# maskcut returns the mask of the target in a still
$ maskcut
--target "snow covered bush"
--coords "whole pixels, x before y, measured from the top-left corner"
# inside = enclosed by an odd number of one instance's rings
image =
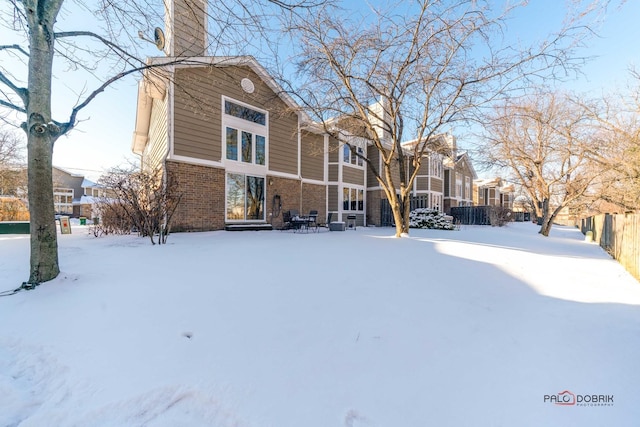
[[[423,208],[419,208],[410,212],[409,217],[409,226],[412,228],[426,228],[431,229],[454,230],[455,226],[445,214],[433,209]]]

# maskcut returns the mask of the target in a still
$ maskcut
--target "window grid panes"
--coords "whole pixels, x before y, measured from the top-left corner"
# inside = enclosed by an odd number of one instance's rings
[[[364,156],[364,149],[361,147],[355,147],[357,154],[352,152],[349,145],[345,144],[343,147],[343,163],[347,164],[351,164],[361,166],[363,166],[364,162],[362,157],[359,156]]]
[[[343,187],[343,211],[364,211],[364,190],[355,188]]]

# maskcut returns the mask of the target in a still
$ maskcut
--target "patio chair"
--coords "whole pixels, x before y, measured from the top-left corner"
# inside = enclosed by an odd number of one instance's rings
[[[291,216],[290,211],[284,211],[282,212],[283,218],[283,225],[281,229],[281,231],[291,229],[292,226],[291,221]]]
[[[308,217],[307,228],[308,229],[313,229],[316,233],[318,230],[318,221],[317,223],[318,211],[316,210],[310,210]]]
[[[303,223],[299,218],[299,211],[295,209],[291,209],[283,212],[283,226],[282,230],[287,230],[291,229],[295,232],[302,229]]]

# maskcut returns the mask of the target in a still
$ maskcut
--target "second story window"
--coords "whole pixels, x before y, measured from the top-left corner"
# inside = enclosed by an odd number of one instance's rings
[[[357,153],[353,153],[349,145],[345,144],[343,147],[343,163],[347,164],[351,164],[361,166],[363,166],[363,158],[360,156],[364,156],[364,151],[362,147],[356,147],[355,149]]]
[[[267,140],[267,113],[262,111],[227,100],[224,100],[224,115],[226,159],[247,164],[260,165],[266,165]]]
[[[440,156],[438,155],[432,155],[430,158],[430,175],[434,177],[441,178],[443,178],[443,171],[442,160]]]
[[[470,199],[471,197],[471,184],[470,177],[466,176],[468,177],[465,177],[465,198]]]

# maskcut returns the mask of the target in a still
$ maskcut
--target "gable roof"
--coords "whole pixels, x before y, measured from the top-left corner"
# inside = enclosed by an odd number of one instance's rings
[[[475,181],[478,177],[478,176],[472,163],[467,151],[462,151],[464,152],[458,152],[458,153],[455,160],[455,166],[464,162],[468,167],[472,174],[472,177]]]
[[[301,125],[312,125],[313,121],[308,114],[301,109],[295,101],[256,60],[251,56],[205,56],[201,57],[151,57],[147,59],[147,64],[150,68],[145,70],[143,78],[138,86],[138,94],[135,125],[132,144],[132,151],[137,154],[141,154],[147,142],[150,123],[150,117],[152,104],[151,99],[155,96],[165,97],[160,86],[165,84],[160,72],[154,70],[161,70],[165,71],[169,68],[192,68],[208,66],[223,67],[248,67],[259,76],[262,81],[289,107],[298,112],[302,121]],[[153,91],[158,92],[155,94],[149,93]]]
[[[84,175],[80,174],[73,173],[66,170],[60,167],[54,166],[52,166],[52,169],[56,169],[58,171],[71,177],[80,178],[84,178]]]

